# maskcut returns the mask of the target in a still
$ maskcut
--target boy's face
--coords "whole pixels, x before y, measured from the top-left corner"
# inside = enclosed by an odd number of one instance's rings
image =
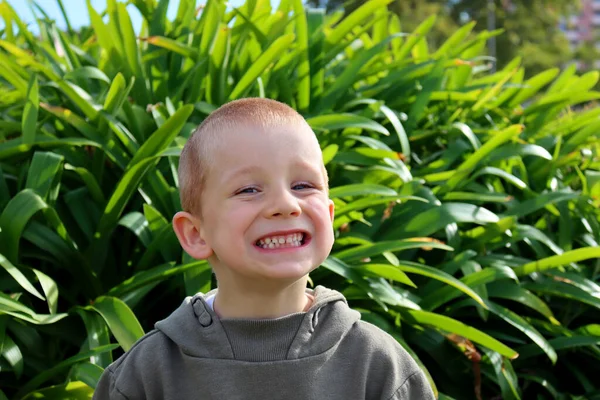
[[[323,262],[330,252],[334,239],[332,226],[333,214],[333,203],[328,197],[327,184],[322,165],[322,154],[314,134],[307,127],[291,125],[279,128],[258,128],[247,125],[219,135],[216,151],[212,155],[213,162],[210,167],[201,199],[202,215],[200,225],[200,235],[213,252],[209,259],[219,278],[219,271],[225,269],[225,275],[232,274],[238,278],[265,280],[296,280],[303,277]]]

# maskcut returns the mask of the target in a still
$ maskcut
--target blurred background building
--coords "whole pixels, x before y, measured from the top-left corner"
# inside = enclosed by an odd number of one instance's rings
[[[583,70],[600,67],[600,61],[597,56],[597,53],[600,49],[600,0],[581,0],[581,5],[578,13],[563,18],[561,22],[560,27],[569,41],[571,51],[575,53],[578,57],[575,58],[579,69]]]

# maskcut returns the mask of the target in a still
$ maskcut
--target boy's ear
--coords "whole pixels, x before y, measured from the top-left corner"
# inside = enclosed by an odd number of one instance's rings
[[[206,259],[213,254],[213,250],[206,242],[202,236],[200,227],[201,225],[199,218],[187,212],[182,211],[175,214],[172,222],[175,233],[182,247],[189,255],[195,259]]]
[[[329,199],[329,209],[330,217],[332,222],[334,221],[335,207],[333,200]]]

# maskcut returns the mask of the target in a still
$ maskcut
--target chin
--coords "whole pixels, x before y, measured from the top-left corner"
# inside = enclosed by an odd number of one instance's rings
[[[266,278],[276,280],[297,280],[309,274],[309,273],[316,268],[309,265],[309,266],[301,266],[295,265],[273,265],[263,268],[263,276]]]

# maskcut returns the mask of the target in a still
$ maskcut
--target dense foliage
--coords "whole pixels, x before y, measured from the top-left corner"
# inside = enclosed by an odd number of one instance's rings
[[[299,0],[282,0],[276,10],[265,0],[250,0],[238,9],[228,9],[221,0],[211,0],[199,11],[194,0],[181,0],[175,20],[166,19],[167,0],[131,0],[145,19],[141,34],[136,38],[125,4],[110,0],[105,15],[88,5],[92,26],[77,32],[62,32],[38,10],[40,35],[35,37],[6,2],[0,2],[0,13],[6,24],[0,42],[0,398],[89,398],[103,369],[190,294],[209,289],[214,284],[206,262],[191,260],[181,251],[168,221],[179,208],[175,169],[182,146],[192,129],[216,106],[243,96],[263,96],[287,102],[304,114],[320,139],[337,209],[335,224],[337,240],[331,257],[311,275],[312,282],[341,290],[363,317],[387,330],[415,356],[441,398],[575,398],[600,399],[600,385],[596,381],[600,339],[600,211],[600,109],[585,106],[599,97],[596,71],[578,77],[573,69],[549,69],[525,81],[520,58],[492,75],[484,52],[488,31],[471,36],[472,23],[458,30],[432,53],[425,38],[436,22],[431,16],[409,34],[400,32],[398,18],[385,9],[389,0],[371,0],[343,20],[319,10],[305,10]]]
[[[577,15],[583,7],[582,0],[405,0],[393,0],[388,8],[399,16],[403,31],[412,31],[421,22],[432,14],[438,15],[438,21],[428,36],[429,45],[436,49],[459,27],[471,21],[476,23],[474,31],[479,32],[489,29],[502,29],[504,34],[496,38],[495,55],[498,65],[502,68],[517,56],[523,57],[523,64],[526,68],[526,78],[549,68],[565,65],[576,58],[591,66],[598,57],[598,52],[594,48],[595,38],[585,45],[577,49],[572,49],[566,36],[561,27],[561,23],[569,20],[568,16]],[[336,11],[342,8],[347,12],[352,11],[369,0],[309,0],[309,4],[326,4],[328,10]]]

